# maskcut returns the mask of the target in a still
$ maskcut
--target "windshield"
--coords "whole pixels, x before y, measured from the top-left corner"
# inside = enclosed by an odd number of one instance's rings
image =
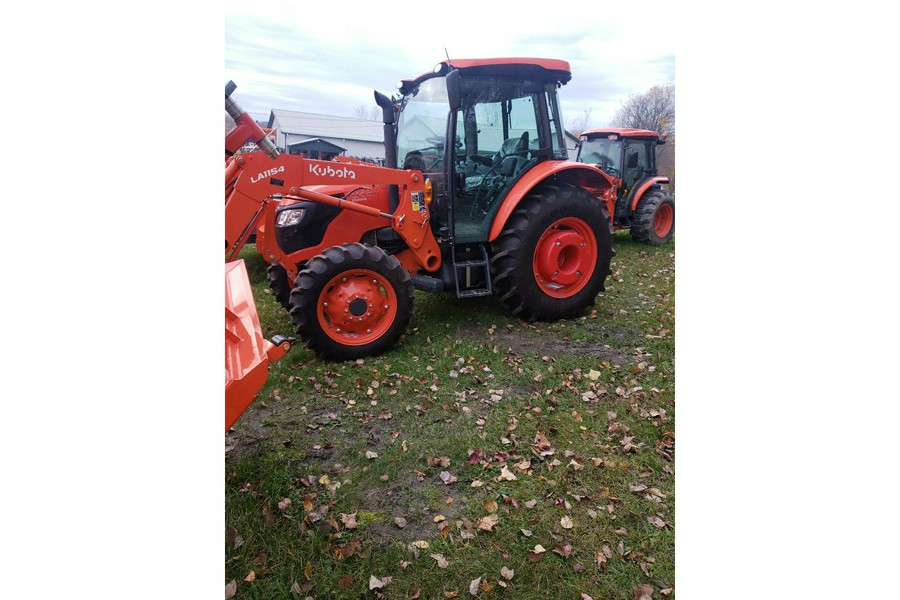
[[[398,160],[404,169],[419,169],[425,172],[441,171],[443,167],[443,146],[449,109],[449,103],[446,87],[446,80],[440,76],[423,81],[415,91],[405,98],[405,104],[400,114],[398,126]]]
[[[578,154],[578,162],[593,164],[597,165],[603,170],[609,173],[615,172],[618,168],[620,140],[611,140],[604,137],[596,137],[583,141]]]

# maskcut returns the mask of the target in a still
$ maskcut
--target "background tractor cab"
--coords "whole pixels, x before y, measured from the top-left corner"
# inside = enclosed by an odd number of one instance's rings
[[[609,207],[616,229],[630,228],[634,240],[656,246],[667,242],[674,234],[674,195],[660,186],[669,183],[669,178],[658,176],[656,157],[656,146],[664,144],[667,136],[648,130],[628,128],[606,128],[588,130],[581,134],[577,162],[596,165],[616,180],[615,205]]]

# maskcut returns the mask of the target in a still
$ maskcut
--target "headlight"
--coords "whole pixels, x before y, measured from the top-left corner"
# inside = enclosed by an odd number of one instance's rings
[[[304,208],[300,208],[296,209],[280,210],[277,216],[276,223],[279,226],[293,226],[299,224],[303,217],[305,210]]]

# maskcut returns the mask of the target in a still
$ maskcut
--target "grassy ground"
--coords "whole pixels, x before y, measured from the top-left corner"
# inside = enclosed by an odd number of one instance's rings
[[[613,273],[593,309],[574,321],[528,324],[512,317],[492,298],[464,300],[419,292],[409,333],[388,354],[339,364],[320,360],[299,344],[270,370],[269,382],[226,438],[226,594],[236,598],[447,598],[458,597],[542,599],[674,598],[674,241],[658,249],[634,244],[626,232],[615,235]],[[265,265],[252,247],[244,252],[266,333],[292,334],[290,319],[265,289]]]

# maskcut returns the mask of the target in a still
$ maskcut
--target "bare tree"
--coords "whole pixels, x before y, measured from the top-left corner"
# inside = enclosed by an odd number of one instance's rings
[[[616,113],[613,118],[613,126],[620,127],[630,127],[649,130],[667,134],[672,139],[675,135],[675,85],[670,83],[662,86],[654,86],[646,93],[636,95],[632,94]]]
[[[588,129],[588,124],[592,110],[590,108],[584,111],[583,116],[575,118],[572,122],[568,132],[577,137],[586,130]]]
[[[355,110],[355,114],[357,118],[365,120],[371,120],[375,121],[380,120],[381,114],[381,110],[378,106],[358,105]]]

